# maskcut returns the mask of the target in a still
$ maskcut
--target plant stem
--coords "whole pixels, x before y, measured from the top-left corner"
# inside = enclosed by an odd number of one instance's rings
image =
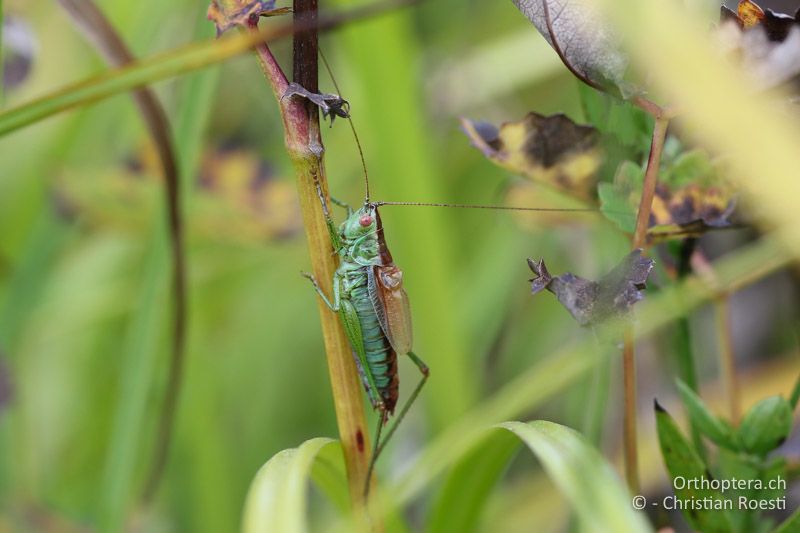
[[[633,328],[629,327],[624,331],[623,360],[624,414],[623,427],[624,454],[625,464],[625,475],[629,490],[633,494],[639,494],[640,490],[638,463],[637,434],[637,408],[636,375]]]
[[[284,126],[286,147],[296,172],[298,192],[314,275],[324,290],[331,294],[331,283],[336,266],[319,192],[328,201],[327,183],[323,159],[324,149],[320,135],[318,111],[314,105],[298,98],[282,98],[288,85],[288,80],[266,44],[261,44],[256,49],[258,60],[280,106]],[[343,448],[352,505],[359,515],[364,505],[363,492],[370,456],[369,433],[366,428],[361,385],[348,341],[336,314],[331,312],[321,300],[317,298],[340,439]],[[317,60],[316,29],[295,33],[294,79],[309,90],[315,90],[317,85]],[[295,24],[301,27],[311,27],[308,21],[316,19],[317,9],[316,0],[294,0]],[[256,23],[249,29],[257,33]],[[373,528],[380,527],[373,523]]]
[[[623,360],[624,407],[623,435],[626,479],[630,490],[633,494],[638,494],[640,487],[638,468],[638,457],[636,431],[637,423],[637,405],[635,351],[633,329],[631,324],[624,333]],[[639,208],[637,213],[636,226],[633,239],[633,249],[641,248],[645,245],[653,198],[655,193],[661,157],[669,122],[669,118],[664,115],[660,107],[656,106],[655,123]]]
[[[656,116],[650,152],[644,179],[643,188],[639,208],[637,214],[636,225],[633,240],[633,249],[644,247],[646,243],[646,236],[649,225],[651,209],[656,187],[661,157],[668,127],[669,119],[662,116]]]
[[[691,390],[698,394],[700,393],[694,361],[691,338],[691,326],[688,314],[678,318],[676,325],[676,334],[674,348],[679,377]],[[692,273],[691,259],[696,249],[697,239],[693,238],[686,238],[681,244],[677,268],[677,279],[682,281]],[[692,441],[701,458],[705,460],[706,452],[702,436],[696,424],[690,420],[690,426]]]
[[[714,304],[720,372],[727,401],[731,422],[735,425],[739,422],[741,415],[741,403],[730,325],[730,295],[740,288],[739,286],[731,286],[724,289],[720,288]],[[696,252],[692,257],[692,263],[695,270],[705,278],[709,286],[716,287],[721,286],[713,267],[704,255]]]
[[[738,381],[730,325],[730,297],[728,293],[724,293],[715,300],[714,306],[716,318],[716,326],[721,375],[728,404],[730,420],[734,426],[738,425],[741,415],[741,407]]]

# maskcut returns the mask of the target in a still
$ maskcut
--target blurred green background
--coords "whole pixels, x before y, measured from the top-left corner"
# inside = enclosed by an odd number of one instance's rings
[[[337,436],[314,293],[297,272],[310,268],[276,104],[252,56],[245,56],[155,87],[170,116],[184,182],[190,283],[190,322],[186,372],[166,478],[152,509],[134,507],[149,461],[166,375],[170,331],[169,268],[161,191],[152,147],[129,96],[118,96],[0,139],[0,372],[7,372],[13,395],[0,417],[0,530],[67,531],[125,522],[149,531],[236,531],[248,485],[260,465],[277,452],[316,436]],[[486,161],[459,130],[459,116],[492,121],[516,120],[531,110],[583,120],[577,83],[511,2],[440,0],[327,34],[321,40],[362,139],[374,200],[499,204],[521,182]],[[404,272],[414,318],[416,351],[431,366],[432,378],[377,467],[382,476],[393,476],[441,428],[566,341],[585,335],[550,295],[529,296],[527,257],[546,257],[551,270],[595,278],[609,270],[628,251],[628,239],[598,217],[579,216],[566,223],[486,211],[386,207],[382,212],[388,244]],[[732,317],[747,399],[789,390],[797,365],[787,356],[796,349],[797,303],[796,274],[782,273],[738,294]],[[4,12],[28,23],[38,44],[29,78],[4,94],[7,107],[107,68],[55,3],[38,0],[5,0]],[[107,0],[98,3],[139,58],[215,35],[203,1]],[[516,461],[483,518],[492,530],[522,530],[533,521],[560,529],[568,514],[530,458]],[[348,127],[339,123],[323,132],[332,195],[356,205],[363,195],[359,158]],[[668,332],[640,348],[642,410],[647,411],[654,396],[674,399]],[[597,375],[575,385],[535,415],[582,429],[586,401]],[[693,316],[698,363],[705,381],[717,380],[712,318],[706,309]],[[613,461],[620,450],[617,361],[607,371],[612,384],[602,446]],[[649,491],[666,487],[649,419],[642,423],[644,479]],[[753,236],[740,232],[704,242],[713,255]],[[417,380],[416,368],[401,359],[401,395]],[[282,41],[273,50],[288,67],[290,44]],[[320,87],[334,91],[324,71]]]

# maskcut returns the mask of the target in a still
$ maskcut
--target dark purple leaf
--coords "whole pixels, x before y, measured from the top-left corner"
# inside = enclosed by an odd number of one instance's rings
[[[545,289],[555,294],[559,301],[570,313],[581,326],[591,326],[598,325],[610,319],[623,317],[627,315],[633,305],[642,298],[641,292],[645,287],[646,280],[654,264],[652,259],[642,257],[642,250],[638,248],[625,257],[620,264],[598,281],[587,280],[568,272],[560,276],[552,277],[546,267],[543,260],[537,261],[528,258],[528,263],[535,276],[531,281],[533,295]]]

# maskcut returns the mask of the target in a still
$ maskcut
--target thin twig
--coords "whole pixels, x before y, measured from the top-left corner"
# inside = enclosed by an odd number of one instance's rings
[[[637,406],[635,352],[633,326],[629,326],[624,333],[623,358],[624,408],[624,428],[623,433],[625,454],[625,471],[629,489],[634,494],[639,493],[640,484],[638,470],[638,458],[636,432],[637,422]],[[669,119],[660,116],[656,117],[650,152],[646,169],[641,199],[637,214],[636,225],[632,245],[633,249],[641,248],[646,242],[647,229],[649,225],[652,203],[655,192],[663,147],[666,137]]]
[[[161,480],[168,455],[177,403],[182,382],[187,318],[186,293],[186,269],[183,222],[181,212],[181,188],[169,121],[165,110],[152,90],[146,87],[133,91],[132,95],[146,124],[158,153],[163,172],[172,260],[173,328],[170,363],[167,384],[157,431],[152,466],[143,493],[143,500],[150,501]],[[92,0],[59,0],[60,4],[111,65],[115,67],[122,67],[134,62],[135,58],[114,27]]]
[[[730,319],[730,295],[736,291],[739,287],[729,287],[724,289],[718,289],[719,293],[715,299],[714,303],[720,372],[726,397],[730,419],[735,426],[741,418],[741,397],[732,339]],[[710,287],[719,287],[720,285],[711,262],[699,251],[692,255],[692,264],[694,268],[706,281]]]
[[[652,203],[655,193],[661,157],[668,127],[669,120],[664,118],[656,118],[648,161],[645,173],[642,193],[638,210],[632,246],[635,249],[643,247],[646,243],[647,228],[649,228]]]

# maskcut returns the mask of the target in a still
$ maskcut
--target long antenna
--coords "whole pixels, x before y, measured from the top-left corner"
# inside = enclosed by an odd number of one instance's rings
[[[503,210],[522,211],[555,212],[599,212],[600,210],[596,208],[549,208],[527,207],[504,206],[498,205],[482,205],[460,204],[438,203],[408,202],[400,202],[381,201],[372,203],[379,207],[382,206],[412,206],[435,207],[448,207],[478,209]]]
[[[348,116],[347,118],[356,144],[362,165],[365,185],[365,204],[369,203],[370,197],[369,183],[368,176],[368,172],[362,147],[355,127],[351,116]],[[341,96],[342,94],[331,68],[321,48],[318,48],[319,55],[322,60],[325,67],[337,93]]]

